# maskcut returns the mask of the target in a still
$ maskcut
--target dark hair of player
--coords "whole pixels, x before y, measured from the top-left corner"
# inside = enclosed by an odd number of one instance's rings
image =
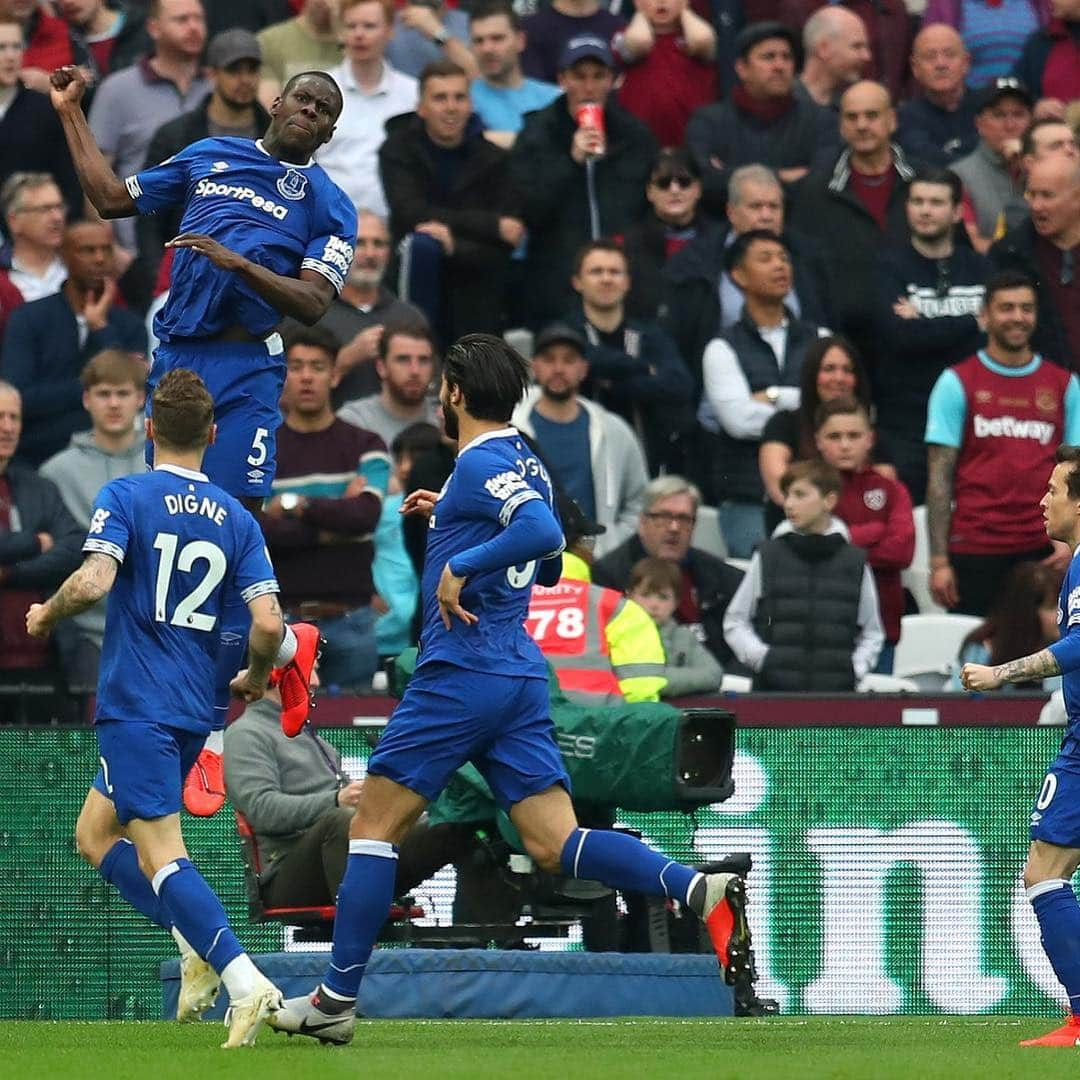
[[[800,481],[805,481],[816,487],[823,497],[832,494],[840,495],[842,489],[842,479],[838,471],[832,466],[821,460],[805,460],[791,464],[780,479],[780,488],[785,497],[792,485]]]
[[[118,386],[133,383],[137,391],[141,391],[145,386],[146,376],[146,367],[144,362],[136,356],[121,349],[110,348],[103,350],[90,359],[83,368],[80,374],[80,382],[84,389],[89,389],[101,383]]]
[[[152,416],[155,445],[181,452],[201,449],[208,444],[214,417],[214,402],[201,378],[191,370],[179,368],[170,371],[161,379],[152,396]]]
[[[328,329],[317,326],[302,326],[291,328],[284,336],[284,343],[286,358],[293,347],[300,346],[318,349],[326,353],[332,361],[336,361],[337,352],[340,347],[338,340]]]
[[[335,119],[340,116],[343,106],[343,96],[341,90],[336,81],[331,75],[324,71],[316,70],[310,70],[295,74],[288,79],[281,91],[281,98],[286,97],[292,88],[298,81],[308,77],[313,77],[321,79],[330,85],[336,94],[336,104]]]
[[[984,305],[989,306],[993,297],[997,292],[1023,288],[1030,290],[1037,299],[1037,288],[1031,276],[1022,271],[1009,269],[993,273],[985,280]]]
[[[1069,464],[1071,467],[1067,475],[1067,493],[1072,500],[1080,500],[1080,447],[1063,444],[1056,449],[1055,462]]]
[[[856,398],[852,397],[845,397],[822,402],[817,406],[814,416],[814,426],[815,432],[820,430],[828,420],[835,416],[857,415],[862,416],[868,426],[872,424],[868,407]]]
[[[759,241],[779,244],[784,250],[790,254],[787,243],[777,233],[764,229],[751,229],[737,236],[728,247],[724,258],[725,268],[729,273],[734,269],[742,265],[752,245]]]
[[[580,275],[584,263],[587,257],[595,252],[617,253],[622,259],[625,267],[629,273],[629,258],[620,244],[614,238],[598,238],[587,243],[578,249],[574,261],[573,272],[574,276]]]
[[[501,338],[487,334],[474,333],[465,335],[452,345],[445,355],[443,373],[448,386],[460,388],[464,397],[466,410],[471,417],[478,420],[509,421],[511,414],[522,398],[530,382],[530,369],[525,359]]]
[[[917,183],[931,184],[949,187],[952,205],[959,205],[962,200],[963,194],[962,183],[958,175],[947,169],[930,165],[921,165],[915,171],[909,185],[908,198],[911,198],[911,187]]]

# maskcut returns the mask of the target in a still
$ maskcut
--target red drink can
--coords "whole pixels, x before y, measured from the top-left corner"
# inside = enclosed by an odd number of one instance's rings
[[[603,136],[605,132],[604,110],[600,104],[587,103],[578,107],[576,114],[576,120],[579,127],[587,127],[595,129]]]

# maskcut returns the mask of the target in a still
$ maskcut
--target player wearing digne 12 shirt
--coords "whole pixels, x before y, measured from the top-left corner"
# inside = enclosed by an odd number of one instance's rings
[[[281,1002],[280,992],[256,969],[230,929],[222,905],[186,854],[179,818],[182,783],[210,731],[220,619],[229,593],[238,594],[251,610],[250,667],[234,680],[234,692],[249,701],[262,697],[284,631],[275,576],[257,523],[238,501],[213,484],[200,470],[203,452],[213,437],[213,402],[202,381],[191,371],[176,370],[163,377],[155,393],[154,418],[146,422],[154,448],[153,472],[111,480],[97,495],[84,548],[85,561],[47,602],[30,606],[27,631],[45,637],[59,620],[82,611],[108,594],[105,631],[94,718],[102,764],[75,826],[79,851],[131,906],[175,936],[182,953],[182,980],[178,1019],[194,1019],[213,1002],[221,978],[232,1000],[228,1046],[250,1045],[267,1013]]]
[[[326,73],[308,72],[292,77],[271,109],[271,123],[262,139],[212,138],[196,142],[168,160],[121,181],[98,149],[80,105],[86,85],[77,67],[63,67],[51,75],[51,98],[61,120],[83,189],[105,219],[154,212],[168,205],[184,205],[180,234],[168,243],[176,252],[168,301],[154,320],[160,342],[148,380],[148,399],[165,372],[180,367],[199,372],[214,400],[219,439],[207,452],[204,468],[213,481],[254,509],[270,492],[275,469],[275,432],[280,423],[279,402],[286,372],[282,342],[273,329],[285,315],[313,325],[341,289],[351,263],[357,223],[352,202],[311,159],[315,150],[330,139],[343,104],[340,89]],[[282,656],[282,723],[292,735],[299,731],[308,711],[308,680],[318,647],[318,630],[300,623],[288,633]],[[228,702],[228,682],[241,663],[247,612],[234,597],[222,622],[215,729],[223,728]],[[220,729],[207,746],[220,753]],[[205,763],[219,773],[220,758]]]
[[[472,333],[446,351],[441,396],[447,436],[460,445],[455,469],[440,493],[420,490],[407,496],[401,511],[428,514],[429,534],[422,584],[424,610],[419,659],[415,671],[368,764],[368,775],[350,827],[349,858],[339,890],[330,966],[314,994],[292,999],[266,1020],[275,1029],[340,1044],[352,1040],[360,981],[392,899],[398,843],[457,768],[471,760],[484,775],[501,809],[509,813],[528,851],[544,870],[672,899],[689,907],[705,922],[726,975],[732,977],[732,964],[745,962],[748,943],[742,880],[732,874],[704,874],[670,860],[627,834],[578,827],[569,793],[570,782],[553,732],[544,657],[524,627],[533,583],[554,585],[560,576],[563,539],[546,470],[508,420],[529,383],[528,364],[499,338]]]

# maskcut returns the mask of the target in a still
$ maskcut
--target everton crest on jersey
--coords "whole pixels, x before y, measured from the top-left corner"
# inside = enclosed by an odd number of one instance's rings
[[[261,142],[223,136],[198,141],[166,161],[127,178],[125,184],[140,213],[149,215],[166,206],[185,204],[180,231],[204,233],[235,252],[282,276],[297,277],[302,269],[313,270],[328,279],[339,293],[350,268],[356,231],[356,212],[350,200],[315,162],[304,165],[280,161],[263,149]],[[231,325],[240,325],[256,335],[268,334],[283,316],[234,273],[217,268],[204,256],[182,247],[176,250],[168,300],[154,324],[160,341],[212,337]]]

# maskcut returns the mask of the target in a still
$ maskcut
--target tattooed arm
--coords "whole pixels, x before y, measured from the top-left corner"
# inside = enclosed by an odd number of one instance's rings
[[[959,599],[955,578],[948,556],[948,545],[952,515],[954,475],[959,452],[957,448],[938,444],[928,444],[928,477],[926,499],[930,553],[931,591],[936,602],[947,608],[955,607]]]
[[[1006,683],[1037,682],[1047,678],[1061,674],[1061,668],[1057,659],[1048,648],[1035,653],[994,667],[969,663],[964,665],[960,676],[962,685],[967,689],[975,691],[996,690]]]
[[[283,637],[284,623],[277,593],[268,593],[252,599],[248,605],[252,618],[252,623],[249,635],[249,666],[237,674],[230,684],[231,692],[249,703],[261,699],[264,695],[271,670]]]
[[[60,620],[87,610],[105,596],[111,590],[120,564],[111,556],[91,551],[86,557],[80,567],[70,575],[53,596],[43,604],[32,604],[26,615],[27,633],[33,637],[46,637]]]

